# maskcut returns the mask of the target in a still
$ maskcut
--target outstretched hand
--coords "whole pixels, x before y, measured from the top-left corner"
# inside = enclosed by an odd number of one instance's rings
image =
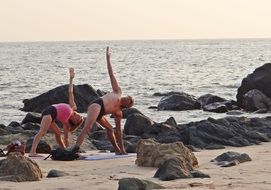
[[[107,46],[106,51],[106,59],[109,60],[110,60],[111,53],[109,51],[109,46]]]
[[[74,68],[69,68],[70,77],[72,80],[75,76]]]

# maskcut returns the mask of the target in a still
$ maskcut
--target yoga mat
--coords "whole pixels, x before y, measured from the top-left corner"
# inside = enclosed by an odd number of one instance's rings
[[[136,157],[136,153],[132,153],[125,155],[115,155],[115,153],[98,153],[100,154],[88,155],[81,156],[80,155],[79,160],[98,160],[113,159],[123,158],[130,157]]]

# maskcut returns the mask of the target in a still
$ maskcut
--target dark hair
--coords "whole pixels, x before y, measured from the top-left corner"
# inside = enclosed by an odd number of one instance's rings
[[[134,100],[131,96],[127,96],[130,100],[129,108],[130,107],[134,105]]]

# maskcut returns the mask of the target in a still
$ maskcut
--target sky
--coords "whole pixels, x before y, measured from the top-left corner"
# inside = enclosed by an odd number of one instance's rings
[[[0,42],[35,41],[82,41],[105,40],[133,40],[176,39],[209,39],[232,38],[271,38],[271,24],[270,20],[271,16],[271,0],[0,0]]]

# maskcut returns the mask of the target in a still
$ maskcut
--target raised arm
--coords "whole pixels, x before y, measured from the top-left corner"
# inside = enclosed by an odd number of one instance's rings
[[[70,77],[69,82],[68,92],[69,104],[73,110],[77,110],[77,107],[74,99],[73,88],[73,79],[75,75],[74,68],[69,68]]]
[[[109,51],[109,47],[107,47],[106,50],[106,56],[107,66],[108,72],[110,79],[112,88],[115,93],[117,93],[121,94],[121,88],[120,88],[116,79],[113,72],[110,59],[111,53]]]

